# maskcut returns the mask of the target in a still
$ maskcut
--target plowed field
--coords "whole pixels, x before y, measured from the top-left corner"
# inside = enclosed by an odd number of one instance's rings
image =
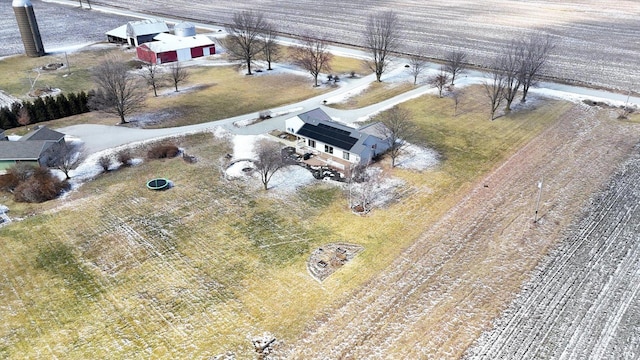
[[[452,0],[421,1],[405,0],[386,2],[365,0],[353,1],[332,0],[322,1],[305,0],[295,1],[251,0],[239,2],[231,0],[210,1],[204,0],[183,1],[143,0],[128,3],[117,0],[102,0],[92,2],[170,17],[181,17],[207,23],[218,24],[229,23],[234,12],[241,10],[251,10],[265,14],[265,18],[274,22],[282,33],[298,35],[308,32],[312,34],[324,34],[333,41],[350,44],[360,44],[367,17],[370,13],[386,10],[396,10],[402,22],[402,52],[413,52],[420,46],[428,57],[440,58],[449,50],[460,49],[468,53],[470,61],[476,64],[485,64],[513,38],[535,31],[539,31],[552,35],[557,41],[558,50],[554,55],[547,75],[591,84],[628,89],[631,84],[640,84],[640,74],[636,69],[640,51],[640,25],[637,20],[640,15],[640,2],[627,0],[586,1],[582,0],[557,1],[549,0],[521,1],[499,0],[482,1]]]

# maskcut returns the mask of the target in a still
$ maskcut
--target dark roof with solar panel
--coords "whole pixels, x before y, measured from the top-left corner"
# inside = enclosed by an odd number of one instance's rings
[[[298,131],[298,135],[310,138],[335,147],[349,151],[358,140],[358,138],[352,137],[350,132],[348,131],[333,127],[325,123],[319,123],[315,125],[306,122]]]

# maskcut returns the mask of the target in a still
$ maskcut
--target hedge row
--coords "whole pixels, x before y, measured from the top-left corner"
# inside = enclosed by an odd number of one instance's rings
[[[31,102],[27,101],[22,103],[17,102],[8,107],[4,107],[0,108],[0,129],[9,129],[21,126],[20,119],[21,115],[24,116],[21,112],[25,109],[28,116],[28,123],[33,124],[62,118],[83,113],[89,112],[88,101],[88,94],[83,91],[79,93],[60,94],[54,97],[50,96],[42,98],[37,98]]]

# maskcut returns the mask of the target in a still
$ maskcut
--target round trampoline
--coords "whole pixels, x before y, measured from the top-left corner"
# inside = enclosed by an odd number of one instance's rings
[[[155,179],[149,180],[146,185],[150,190],[164,190],[169,188],[171,184],[169,180],[162,178],[157,178]]]

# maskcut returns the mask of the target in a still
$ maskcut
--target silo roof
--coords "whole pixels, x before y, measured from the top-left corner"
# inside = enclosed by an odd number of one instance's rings
[[[175,25],[174,28],[195,28],[195,25],[191,23],[187,22],[180,22]]]
[[[12,5],[12,7],[27,7],[32,6],[30,0],[13,0]]]

